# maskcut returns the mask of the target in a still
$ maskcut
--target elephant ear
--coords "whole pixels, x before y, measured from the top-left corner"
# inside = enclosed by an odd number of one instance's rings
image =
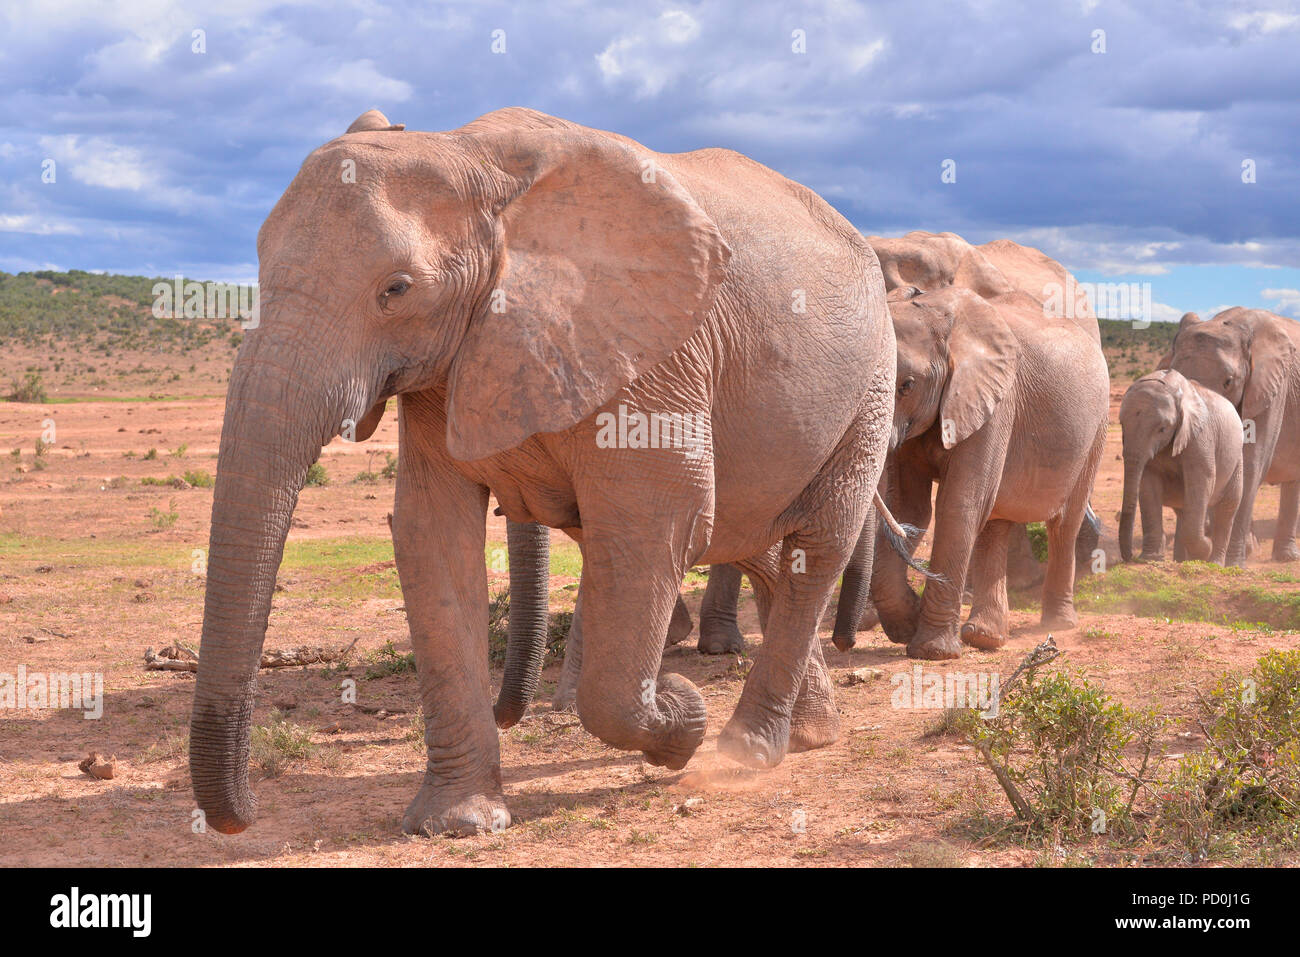
[[[950,449],[976,432],[986,424],[998,404],[1006,398],[1016,374],[1020,349],[1019,341],[997,309],[976,295],[962,291],[955,297],[955,317],[948,343],[950,374],[940,408],[941,437],[945,448]]]
[[[1259,417],[1275,399],[1296,361],[1296,347],[1280,323],[1285,321],[1260,312],[1253,324],[1250,347],[1250,372],[1243,392],[1241,414],[1243,419]]]
[[[1195,384],[1183,378],[1175,396],[1180,416],[1179,422],[1172,441],[1171,454],[1176,457],[1184,451],[1192,437],[1201,431],[1208,417],[1208,409]]]
[[[515,186],[498,211],[499,258],[496,285],[471,323],[451,367],[446,441],[454,458],[473,461],[516,446],[533,434],[565,430],[585,418],[633,380],[669,356],[700,327],[712,305],[731,252],[715,224],[684,187],[645,150],[585,128],[509,132],[480,139],[487,154]]]

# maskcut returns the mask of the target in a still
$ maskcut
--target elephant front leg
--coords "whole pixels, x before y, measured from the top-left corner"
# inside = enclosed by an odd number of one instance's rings
[[[1141,478],[1139,494],[1140,514],[1142,530],[1142,548],[1138,560],[1142,562],[1156,562],[1163,561],[1165,548],[1163,519],[1164,497],[1164,489],[1163,482],[1153,469],[1148,468]]]
[[[1005,437],[999,445],[993,436],[968,441],[970,447],[953,456],[936,498],[934,539],[930,567],[941,578],[926,581],[917,630],[907,647],[909,657],[934,660],[955,659],[961,654],[958,626],[966,577],[975,541],[991,514],[1001,476],[1001,464],[1005,457]]]
[[[1007,560],[1010,531],[1019,527],[1010,521],[991,520],[986,523],[977,540],[972,564],[973,590],[972,612],[961,630],[961,638],[964,643],[983,650],[994,650],[1003,646],[1007,640],[1009,608],[1007,594]]]
[[[487,587],[484,554],[487,490],[455,475],[435,474],[404,437],[393,518],[395,555],[416,659],[425,725],[427,761],[423,784],[404,815],[402,826],[407,833],[467,835],[506,827],[511,823],[502,790],[498,737],[493,714],[488,666]]]
[[[1213,480],[1213,473],[1205,469],[1200,476],[1184,475],[1184,504],[1176,533],[1181,542],[1182,560],[1204,561],[1209,559],[1214,551],[1212,538],[1206,535],[1206,519],[1209,508],[1210,484]]]
[[[1300,481],[1291,481],[1282,484],[1272,555],[1273,561],[1288,562],[1300,560],[1300,550],[1297,546],[1296,539],[1297,520],[1300,516]]]

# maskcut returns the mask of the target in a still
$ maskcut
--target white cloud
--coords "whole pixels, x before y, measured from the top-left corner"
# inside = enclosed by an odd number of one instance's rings
[[[81,231],[71,224],[57,220],[41,219],[29,214],[5,214],[0,216],[0,232],[22,233],[36,235],[79,235]]]
[[[41,146],[73,180],[93,186],[138,191],[149,185],[157,183],[158,177],[147,168],[139,151],[133,148],[120,146],[102,137],[83,138],[75,134],[62,134],[55,136],[43,136],[38,140]]]
[[[414,92],[412,86],[405,81],[388,77],[379,72],[372,59],[361,59],[344,64],[325,80],[326,84],[352,96],[364,98],[368,102],[375,100],[402,102],[409,100]]]
[[[1288,288],[1266,289],[1261,291],[1261,297],[1273,304],[1274,311],[1300,318],[1300,290]]]
[[[628,80],[636,84],[638,98],[655,96],[685,70],[685,63],[673,53],[699,38],[700,26],[690,14],[679,10],[669,10],[644,26],[640,32],[626,32],[613,41],[594,59],[606,83]]]
[[[1248,13],[1238,14],[1229,19],[1229,24],[1234,30],[1263,34],[1268,34],[1287,30],[1300,23],[1300,14],[1285,13],[1274,11],[1259,11]]]

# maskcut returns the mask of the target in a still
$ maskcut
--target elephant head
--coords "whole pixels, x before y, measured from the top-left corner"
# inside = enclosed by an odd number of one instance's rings
[[[1124,484],[1119,533],[1120,552],[1124,561],[1131,561],[1133,525],[1143,473],[1153,457],[1167,448],[1174,457],[1181,455],[1192,437],[1206,427],[1208,412],[1205,402],[1192,384],[1179,372],[1167,369],[1151,373],[1135,381],[1122,400],[1120,415],[1123,437]],[[1156,542],[1144,542],[1144,551],[1155,551]]]
[[[660,168],[647,178],[644,157],[627,141],[525,110],[510,108],[448,133],[407,132],[374,110],[308,157],[259,232],[260,324],[248,331],[230,377],[215,484],[200,659],[191,722],[190,764],[193,789],[210,825],[226,833],[247,828],[256,810],[246,778],[254,683],[286,533],[308,469],[324,445],[341,432],[364,439],[377,424],[389,396],[420,391],[442,396],[446,435],[400,439],[434,444],[453,460],[470,461],[513,448],[535,433],[569,429],[683,343],[704,321],[729,252],[717,228],[681,184]]]
[[[937,234],[923,231],[913,231],[901,237],[867,237],[879,259],[887,291],[914,286],[929,293],[952,284],[969,289],[986,298],[992,298],[1012,292],[1015,288],[996,266],[991,263],[981,250],[951,231]]]
[[[951,287],[924,294],[914,287],[901,287],[889,292],[888,300],[897,340],[897,369],[893,445],[915,438],[939,423],[942,446],[948,450],[980,430],[1007,393],[1015,377],[1019,354],[1019,342],[996,308],[969,290]]]
[[[1193,313],[1184,314],[1165,365],[1219,393],[1237,408],[1243,420],[1257,418],[1276,398],[1288,376],[1292,375],[1297,359],[1295,346],[1280,324],[1283,320],[1265,311],[1235,307],[1217,314],[1212,320],[1202,321]]]

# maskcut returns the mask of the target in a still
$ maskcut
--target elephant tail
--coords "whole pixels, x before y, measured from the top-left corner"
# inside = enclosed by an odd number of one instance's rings
[[[1101,521],[1092,508],[1090,500],[1085,507],[1084,521],[1089,525],[1099,537],[1102,531],[1102,525]]]
[[[890,512],[877,488],[873,496],[873,503],[882,521],[881,526],[884,537],[892,549],[901,556],[907,565],[922,574],[929,580],[937,582],[946,582],[946,577],[933,571],[913,558],[911,541],[920,535],[922,530],[910,525],[899,523]]]

